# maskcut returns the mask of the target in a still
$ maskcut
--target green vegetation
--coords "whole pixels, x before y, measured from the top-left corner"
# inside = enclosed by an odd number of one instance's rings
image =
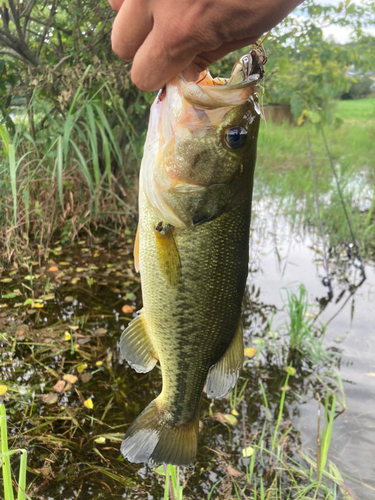
[[[6,414],[4,404],[0,404],[0,433],[1,443],[0,464],[2,461],[2,469],[4,500],[14,500],[11,469],[10,461],[10,457],[19,453],[21,454],[20,461],[18,486],[17,500],[25,500],[30,498],[26,494],[26,478],[27,456],[27,451],[24,449],[8,450],[8,438]]]
[[[344,124],[338,129],[327,128],[325,132],[331,153],[361,253],[374,256],[375,231],[374,216],[375,160],[372,154],[375,123],[368,116],[375,116],[375,98],[355,101],[340,101],[335,104],[338,114],[344,118]],[[318,222],[312,176],[309,160],[306,131],[303,127],[291,126],[285,123],[276,124],[269,121],[262,126],[259,139],[258,158],[256,176],[255,199],[261,199],[265,193],[276,200],[280,210],[288,213],[293,220],[318,227]],[[331,169],[320,130],[312,128],[310,132],[312,147],[317,174],[318,193],[325,202],[321,204],[322,218],[330,243],[334,246],[343,241],[351,239]],[[345,119],[348,114],[359,119]]]

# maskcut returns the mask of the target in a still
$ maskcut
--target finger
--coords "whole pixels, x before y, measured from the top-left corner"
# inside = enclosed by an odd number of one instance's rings
[[[108,0],[108,1],[112,8],[118,12],[120,9],[124,1],[125,0]]]
[[[127,61],[132,61],[138,49],[152,29],[153,25],[153,21],[151,13],[148,8],[148,2],[137,0],[127,0],[123,2],[114,22],[112,33],[112,48],[119,57]]]
[[[232,52],[239,49],[244,48],[256,43],[259,37],[249,37],[244,39],[225,43],[215,50],[203,52],[197,55],[193,62],[197,66],[202,68],[205,63],[207,67]]]
[[[142,90],[150,91],[160,89],[174,77],[190,66],[199,51],[201,51],[202,41],[193,33],[185,33],[186,30],[164,29],[162,24],[158,25],[155,20],[153,28],[137,52],[134,58],[131,77],[134,83]],[[196,65],[192,72],[198,73],[207,66],[206,63],[200,65]]]

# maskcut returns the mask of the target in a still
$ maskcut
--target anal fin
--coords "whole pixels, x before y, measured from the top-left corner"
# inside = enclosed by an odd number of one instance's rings
[[[234,336],[231,343],[222,358],[214,365],[210,368],[207,379],[206,388],[207,397],[214,399],[221,399],[233,389],[237,381],[244,359],[243,336],[243,332],[241,322],[239,322]]]
[[[143,373],[150,371],[154,367],[158,360],[158,356],[147,331],[146,322],[141,311],[140,315],[133,319],[126,329],[122,334],[120,341],[120,350],[122,357],[126,359],[130,366],[138,372]]]

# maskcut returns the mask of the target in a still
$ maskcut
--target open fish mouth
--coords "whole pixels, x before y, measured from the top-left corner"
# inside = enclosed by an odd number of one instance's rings
[[[184,83],[182,94],[188,103],[199,109],[216,109],[222,107],[241,105],[248,97],[256,92],[258,81],[263,77],[264,71],[263,66],[267,60],[263,48],[257,48],[252,50],[241,58],[234,66],[230,78],[213,78],[208,70],[204,71],[196,82],[187,82],[180,76]]]

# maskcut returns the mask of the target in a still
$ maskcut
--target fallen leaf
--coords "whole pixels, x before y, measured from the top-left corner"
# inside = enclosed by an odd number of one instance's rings
[[[54,393],[48,393],[50,394],[43,395],[41,398],[44,403],[48,404],[52,404],[56,403],[58,399],[58,395]]]
[[[315,318],[316,316],[316,315],[309,312],[306,312],[304,316],[308,318]]]
[[[6,385],[0,385],[0,396],[4,395],[7,391],[8,390]]]
[[[290,386],[289,385],[281,387],[281,391],[289,391],[290,390]]]
[[[237,409],[232,409],[231,412],[231,414],[235,416],[236,417],[240,414],[235,410]]]
[[[8,283],[12,282],[12,278],[4,278],[0,280],[0,281],[4,283]]]
[[[254,356],[256,354],[257,350],[255,347],[248,347],[244,349],[244,353],[245,357],[249,357],[250,358]]]
[[[64,390],[66,383],[64,380],[59,380],[53,387],[54,391],[60,393]]]
[[[64,341],[68,341],[71,340],[71,334],[67,331],[65,331],[64,334]]]
[[[65,374],[62,379],[72,384],[75,384],[77,382],[78,378],[77,376],[69,374]]]
[[[106,438],[102,436],[97,438],[94,441],[99,444],[104,444],[106,442]]]
[[[35,302],[34,305],[35,308],[42,308],[44,307],[43,303]]]
[[[229,464],[226,468],[228,474],[232,476],[233,477],[239,477],[243,476],[243,473],[235,469],[230,465]]]
[[[86,271],[87,271],[87,269],[82,267],[78,267],[77,269],[76,267],[76,271],[79,273]]]
[[[79,329],[79,326],[73,325],[69,325],[68,328],[75,331]]]
[[[16,297],[16,294],[14,293],[7,293],[9,294],[5,294],[1,297],[4,299],[11,299]]]
[[[254,448],[253,448],[249,446],[243,449],[242,450],[242,456],[245,458],[251,457],[252,456],[254,452]]]
[[[126,293],[126,299],[131,301],[135,301],[136,299],[136,297],[134,293]]]
[[[30,315],[31,315],[35,313],[36,311],[36,309],[29,309],[25,312]]]
[[[39,297],[42,300],[48,301],[49,300],[53,300],[55,297],[56,296],[52,293],[48,294],[46,294]]]
[[[58,265],[63,266],[68,266],[72,264],[69,262],[63,261],[58,263],[60,264]]]
[[[56,272],[58,271],[58,267],[56,266],[49,266],[51,267],[47,270],[50,272]]]
[[[233,426],[237,425],[237,421],[236,417],[230,414],[216,413],[214,413],[214,418],[219,422],[225,424],[229,424]]]
[[[86,372],[81,375],[81,381],[84,383],[86,383],[92,379],[92,374],[88,372]]]
[[[77,284],[80,279],[80,277],[76,277],[71,280],[71,284],[75,285],[76,284]]]
[[[124,305],[122,308],[122,312],[126,314],[130,314],[133,313],[134,309],[134,307],[129,305]]]
[[[93,409],[93,402],[91,398],[89,398],[83,402],[84,406],[88,408],[89,409]]]
[[[99,366],[103,365],[103,361],[98,361],[94,364],[97,366]]]
[[[107,333],[107,329],[103,328],[99,328],[93,333],[96,335],[105,335]]]
[[[70,303],[74,301],[74,297],[70,296],[66,296],[64,299],[64,300],[66,303]]]
[[[78,373],[81,374],[87,367],[88,366],[87,363],[83,363],[79,365],[78,364],[77,369],[76,367]]]

